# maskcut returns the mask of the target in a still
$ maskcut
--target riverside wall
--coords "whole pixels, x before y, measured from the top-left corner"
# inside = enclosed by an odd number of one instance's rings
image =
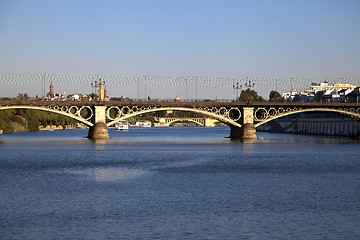
[[[266,123],[258,127],[257,131],[284,133],[309,134],[316,135],[338,136],[351,137],[359,137],[360,133],[360,122],[347,118],[297,118],[295,119],[278,119],[271,122]]]

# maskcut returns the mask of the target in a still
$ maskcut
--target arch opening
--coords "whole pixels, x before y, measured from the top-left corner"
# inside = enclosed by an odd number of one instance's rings
[[[91,108],[87,106],[83,107],[83,113],[81,113],[82,108],[78,109],[76,106],[68,107],[65,112],[60,110],[62,109],[56,108],[45,107],[33,106],[0,106],[0,111],[2,110],[21,109],[38,110],[42,111],[49,112],[65,116],[85,124],[86,125],[90,127],[94,125],[89,120],[93,117],[93,113]],[[82,118],[82,116],[88,117],[86,119]]]
[[[353,119],[357,121],[360,121],[360,113],[358,113],[358,109],[352,109],[352,110],[337,108],[319,108],[297,109],[298,108],[290,109],[285,109],[285,110],[281,108],[276,110],[278,114],[274,114],[275,111],[273,109],[270,113],[271,107],[268,111],[264,108],[259,108],[255,110],[254,117],[255,127],[258,127],[264,124],[277,119],[293,115],[304,113],[317,113],[315,112],[324,113],[333,113]]]
[[[157,108],[150,108],[142,110],[141,108],[136,110],[139,110],[135,112],[132,110],[133,111],[128,111],[126,115],[122,109],[123,115],[107,123],[107,126],[111,126],[117,122],[122,121],[135,116],[148,113],[164,111],[176,111],[191,112],[195,113],[211,118],[218,120],[220,122],[230,126],[241,127],[242,125],[238,122],[241,118],[241,114],[239,110],[238,109],[239,113],[237,113],[234,109],[235,115],[234,113],[235,120],[232,119],[227,116],[222,115],[218,114],[219,110],[214,113],[214,110],[208,111],[201,109],[194,108],[178,107],[161,107]],[[224,114],[224,110],[222,110],[221,113]],[[128,108],[131,109],[128,107],[123,107],[124,110],[124,108]]]

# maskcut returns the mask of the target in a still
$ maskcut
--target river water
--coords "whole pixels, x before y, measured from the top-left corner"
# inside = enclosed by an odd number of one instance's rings
[[[0,136],[0,239],[360,239],[360,142],[343,138],[336,138],[282,134],[258,133],[262,139],[246,143],[232,141],[226,137],[230,132],[228,127],[205,128],[197,127],[133,129],[127,132],[110,131],[111,139],[103,142],[94,142],[82,137],[87,136],[87,130],[66,130],[49,132],[19,133]]]

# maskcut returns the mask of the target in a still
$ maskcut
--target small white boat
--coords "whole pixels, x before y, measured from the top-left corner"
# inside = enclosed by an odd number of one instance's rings
[[[115,124],[115,130],[118,131],[127,131],[129,130],[129,126],[128,122],[119,122]]]
[[[136,124],[137,128],[138,127],[146,128],[151,127],[151,122],[149,121],[137,121]]]

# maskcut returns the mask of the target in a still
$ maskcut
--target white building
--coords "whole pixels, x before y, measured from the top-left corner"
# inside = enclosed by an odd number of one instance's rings
[[[330,86],[328,82],[324,82],[322,83],[312,83],[310,88],[312,89],[309,91],[312,91],[316,93],[318,91],[330,91],[332,90],[339,91],[344,89],[353,90],[358,87],[359,87],[358,85],[354,85],[347,83],[336,83]]]

